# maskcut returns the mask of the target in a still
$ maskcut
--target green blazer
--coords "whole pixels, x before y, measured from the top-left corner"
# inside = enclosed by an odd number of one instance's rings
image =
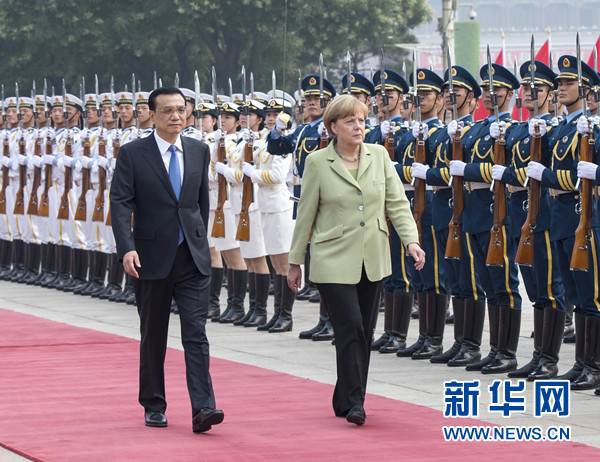
[[[290,264],[303,264],[307,245],[312,229],[310,275],[312,282],[320,283],[357,284],[361,278],[363,263],[369,280],[378,281],[391,274],[391,264],[386,211],[401,239],[406,245],[418,241],[417,229],[404,189],[384,146],[362,143],[358,173],[356,181],[333,149],[333,142],[328,147],[317,151],[307,157],[302,182],[302,190],[289,257]]]

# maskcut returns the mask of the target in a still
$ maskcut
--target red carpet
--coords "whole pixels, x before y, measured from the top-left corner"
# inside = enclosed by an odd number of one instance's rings
[[[206,434],[196,435],[191,432],[191,412],[186,388],[182,351],[169,349],[166,369],[169,428],[148,428],[143,425],[143,411],[137,402],[138,342],[114,335],[71,326],[0,309],[1,336],[0,341],[0,445],[37,461],[158,461],[375,460],[487,460],[492,453],[494,460],[549,458],[553,460],[600,456],[600,450],[576,443],[534,443],[444,442],[441,429],[445,425],[477,425],[478,421],[462,419],[444,419],[441,413],[428,408],[372,395],[368,396],[366,406],[368,416],[366,425],[357,428],[333,416],[330,404],[332,386],[226,360],[212,359],[211,368],[218,406],[226,412],[225,422]]]

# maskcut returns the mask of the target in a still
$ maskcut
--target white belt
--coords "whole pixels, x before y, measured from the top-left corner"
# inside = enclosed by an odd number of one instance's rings
[[[451,186],[434,186],[433,188],[435,191],[445,189],[451,189]]]
[[[552,197],[554,197],[565,194],[573,194],[579,192],[577,191],[570,191],[554,189],[552,189],[550,190]]]
[[[414,191],[414,186],[409,184],[404,184],[404,187],[405,191]],[[433,187],[429,185],[426,185],[426,190],[433,190]]]
[[[527,188],[519,186],[509,186],[509,189],[511,192],[512,193],[524,191],[527,191]]]
[[[490,184],[489,183],[479,182],[467,182],[466,185],[467,189],[470,190],[488,189],[490,188]]]

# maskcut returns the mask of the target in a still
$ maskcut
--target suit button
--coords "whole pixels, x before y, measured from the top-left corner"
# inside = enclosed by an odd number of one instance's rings
[[[361,205],[361,206],[358,207],[358,210],[361,211],[365,208]]]
[[[362,191],[358,190],[357,193],[357,195],[362,195]]]
[[[174,231],[179,232],[180,228],[179,230],[179,227],[175,227],[174,230]]]
[[[360,222],[360,226],[363,227],[365,226],[365,222]]]

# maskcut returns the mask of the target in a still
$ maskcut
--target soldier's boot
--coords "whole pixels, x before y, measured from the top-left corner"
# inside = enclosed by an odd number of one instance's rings
[[[448,305],[448,296],[444,294],[426,293],[427,319],[427,329],[426,340],[421,348],[413,353],[412,358],[413,360],[429,359],[433,356],[442,353],[443,347],[443,335]]]
[[[243,323],[243,327],[257,327],[267,322],[267,305],[271,281],[271,277],[270,273],[264,274],[255,273],[255,306],[251,316]]]
[[[425,293],[417,293],[418,314],[419,324],[419,336],[416,342],[409,346],[399,350],[396,352],[396,356],[401,357],[410,357],[424,345],[427,332],[427,316],[426,312],[427,308],[427,299]]]
[[[29,244],[23,241],[22,271],[19,275],[13,276],[12,282],[23,283],[25,279],[29,276],[29,267],[30,253],[31,249]]]
[[[70,272],[71,264],[71,250],[68,246],[62,245],[58,245],[59,265],[58,276],[53,282],[48,285],[48,287],[60,290],[59,288],[68,284],[71,278]]]
[[[593,389],[600,385],[600,317],[589,316],[585,318],[585,333],[583,370],[578,378],[571,383],[571,390],[582,390]]]
[[[92,293],[91,296],[95,298],[110,300],[111,297],[114,297],[121,293],[124,274],[124,270],[123,266],[119,261],[118,254],[110,254],[108,257],[108,283],[105,289]]]
[[[273,280],[274,300],[274,313],[270,320],[257,326],[257,331],[267,331],[275,325],[279,317],[282,297],[282,291],[284,284],[287,285],[287,275],[280,275],[276,274]]]
[[[371,346],[371,350],[378,350],[385,345],[388,341],[391,335],[393,314],[393,304],[394,302],[393,293],[383,289],[384,311],[384,331],[382,335],[376,340],[372,342]]]
[[[549,306],[544,307],[541,349],[541,355],[535,370],[530,373],[527,378],[528,381],[541,380],[546,380],[556,377],[558,373],[558,366],[559,354],[562,342],[566,313],[555,309]]]
[[[95,292],[104,288],[104,282],[106,277],[107,261],[107,255],[98,251],[91,251],[90,254],[89,283],[83,288],[73,292],[81,295],[88,296]]]
[[[320,303],[319,316],[319,320],[317,324],[312,328],[308,330],[299,332],[299,339],[312,339],[313,335],[321,331],[325,326],[329,320],[327,309],[324,302],[322,300]]]
[[[485,301],[470,299],[466,299],[464,303],[464,316],[463,339],[459,352],[446,364],[450,367],[462,367],[480,360],[481,356],[480,348],[481,344],[486,311],[485,306]]]
[[[585,318],[582,314],[575,312],[574,315],[576,340],[575,345],[575,362],[572,368],[566,373],[555,378],[558,380],[568,380],[572,382],[578,378],[583,370],[584,366],[584,355],[585,333]]]
[[[133,277],[126,273],[125,276],[125,283],[123,289],[120,293],[113,297],[109,297],[109,301],[120,303],[126,303],[130,298],[133,291]]]
[[[75,290],[83,288],[87,285],[88,281],[87,280],[89,264],[89,255],[88,251],[80,249],[73,249],[71,265],[72,282],[61,290],[73,292]]]
[[[293,323],[292,312],[294,303],[296,298],[294,293],[287,283],[287,279],[286,275],[277,275],[280,279],[281,291],[280,313],[276,322],[269,330],[270,333],[277,333],[291,331],[293,327]]]
[[[40,270],[41,254],[41,245],[33,243],[26,243],[26,274],[18,282],[27,284],[28,285],[32,285],[35,280],[39,277]]]
[[[48,260],[49,270],[45,277],[40,281],[39,285],[42,287],[50,287],[51,284],[58,280],[60,271],[60,253],[59,245],[51,243],[52,244],[48,244],[46,257]]]
[[[221,317],[218,322],[226,324],[234,322],[242,318],[245,314],[244,300],[247,291],[248,277],[248,270],[232,270],[233,282],[233,295],[231,309],[228,315]]]
[[[8,240],[0,240],[0,280],[4,280],[5,278],[4,276],[10,272],[11,268],[12,244],[12,242]]]
[[[390,337],[387,343],[378,349],[380,353],[396,353],[400,350],[406,348],[406,341],[408,329],[411,317],[411,313],[414,296],[412,293],[408,293],[401,291],[395,291],[393,294],[393,305],[392,328]]]
[[[23,277],[26,272],[25,263],[25,242],[22,240],[15,240],[13,244],[13,269],[11,273],[9,278],[6,278],[12,282],[16,282]]]
[[[233,270],[228,267],[226,272],[227,278],[226,277],[227,298],[226,309],[222,313],[211,318],[211,322],[219,322],[222,317],[228,316],[231,311],[234,297],[233,280]]]
[[[81,250],[77,249],[76,252],[81,254],[83,259],[87,264],[83,263],[86,267],[84,272],[80,265],[78,268],[76,280],[79,282],[84,281],[84,282],[72,288],[73,293],[77,295],[82,295],[82,292],[88,289],[92,285],[92,281],[94,277],[93,270],[96,270],[95,266],[93,266],[94,262],[94,252],[86,250]]]
[[[574,305],[566,298],[566,316],[564,330],[563,335],[563,339],[564,343],[575,343],[575,328],[573,320],[574,318]]]
[[[545,309],[534,307],[534,332],[533,330],[534,338],[534,348],[532,358],[527,364],[522,367],[512,371],[508,372],[508,378],[526,378],[537,368],[542,354],[542,348],[543,330],[545,326],[544,320],[545,316]]]
[[[454,318],[453,324],[454,326],[454,342],[451,348],[440,354],[432,356],[429,360],[433,363],[448,363],[449,360],[455,357],[458,352],[460,351],[463,340],[465,299],[460,299],[456,297],[452,297],[453,314]]]
[[[220,296],[223,279],[224,269],[216,267],[211,267],[211,278],[209,288],[209,308],[207,316],[208,319],[211,319],[216,316],[220,315]]]
[[[64,251],[68,256],[68,270],[69,276],[67,280],[62,282],[54,288],[61,291],[69,291],[69,287],[75,284],[75,275],[73,271],[75,264],[76,266],[76,261],[77,257],[75,249],[65,246]]]
[[[517,368],[517,363],[516,354],[518,346],[521,322],[521,311],[507,306],[500,306],[499,311],[498,350],[493,360],[488,364],[482,367],[482,373],[486,374],[497,373],[504,373],[513,370]]]
[[[235,321],[233,323],[234,326],[243,326],[252,316],[254,312],[256,305],[256,279],[257,273],[249,272],[248,275],[248,310],[242,318]]]
[[[490,352],[486,357],[471,363],[466,366],[466,371],[481,371],[483,367],[489,364],[495,357],[498,350],[499,315],[499,306],[488,304],[488,316],[490,332]]]
[[[40,270],[37,276],[32,280],[27,282],[28,285],[33,285],[40,286],[44,280],[49,274],[52,270],[53,260],[53,252],[49,251],[51,244],[41,244],[39,248],[40,262]]]

